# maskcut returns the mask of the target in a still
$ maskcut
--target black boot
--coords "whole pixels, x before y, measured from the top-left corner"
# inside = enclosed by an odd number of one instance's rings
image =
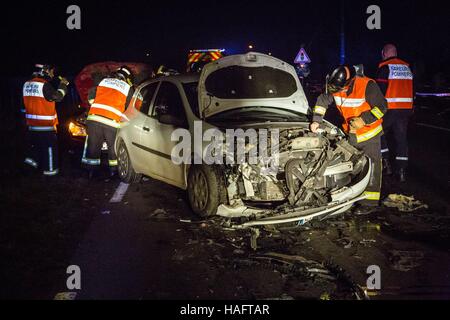
[[[388,159],[384,159],[382,160],[383,166],[383,170],[385,174],[385,175],[390,176],[393,174],[392,169],[390,163]]]
[[[405,183],[407,179],[406,169],[404,168],[400,168],[398,174],[399,181],[402,183]]]
[[[109,178],[113,179],[114,178],[118,176],[118,170],[116,168],[112,169],[110,167],[109,174]]]
[[[88,172],[88,178],[89,180],[93,180],[96,176],[96,170],[92,169],[89,169]]]

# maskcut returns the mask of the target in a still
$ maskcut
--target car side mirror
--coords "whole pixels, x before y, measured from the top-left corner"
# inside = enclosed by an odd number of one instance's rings
[[[161,116],[160,114],[158,121],[163,124],[172,125],[176,127],[186,128],[188,127],[185,121],[182,120],[177,117],[174,116],[169,114],[162,114]]]

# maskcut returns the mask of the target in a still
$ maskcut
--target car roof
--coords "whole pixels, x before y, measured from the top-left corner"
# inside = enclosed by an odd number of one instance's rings
[[[149,79],[141,83],[141,85],[145,83],[148,83],[156,81],[165,80],[183,83],[187,83],[198,82],[200,77],[201,76],[197,73],[185,73],[187,74],[183,74],[164,76]]]

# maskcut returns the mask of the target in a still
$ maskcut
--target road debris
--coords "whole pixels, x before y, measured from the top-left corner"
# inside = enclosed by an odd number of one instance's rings
[[[60,292],[55,295],[54,300],[74,300],[76,299],[77,293],[75,292]]]
[[[322,300],[326,301],[331,300],[330,295],[330,294],[326,292],[324,293],[320,296],[320,300]]]
[[[166,210],[162,209],[157,209],[153,211],[154,212],[150,214],[148,218],[151,219],[166,219],[168,218],[168,214]]]
[[[275,298],[271,298],[263,299],[264,300],[274,300],[272,301],[284,300],[288,301],[291,300],[295,300],[294,298],[284,293],[279,297]]]
[[[397,208],[399,211],[404,212],[412,212],[421,209],[428,209],[428,205],[425,204],[420,201],[415,199],[414,196],[408,196],[396,194],[390,194],[383,202],[384,206],[391,208]]]
[[[420,266],[424,258],[424,253],[420,251],[413,251],[391,250],[389,259],[391,263],[391,267],[395,270],[403,272],[407,272],[411,270]]]
[[[212,245],[218,246],[224,248],[227,246],[218,243],[211,239],[207,239],[207,245],[211,246]]]
[[[251,248],[255,251],[257,250],[257,239],[259,238],[260,234],[260,230],[256,228],[251,228],[251,233],[250,244]]]
[[[359,243],[366,247],[371,246],[371,245],[376,243],[377,241],[374,239],[364,239],[359,242]]]
[[[362,225],[360,225],[358,229],[360,233],[361,232],[367,232],[374,231],[381,232],[381,225],[378,223],[373,223],[369,221],[368,221]]]

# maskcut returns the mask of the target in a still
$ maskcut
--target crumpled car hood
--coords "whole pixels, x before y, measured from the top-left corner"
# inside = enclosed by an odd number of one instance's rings
[[[279,59],[260,53],[251,52],[244,54],[228,56],[206,65],[203,69],[200,78],[198,90],[199,95],[199,111],[203,119],[221,112],[245,107],[258,106],[272,107],[294,111],[308,115],[309,106],[302,87],[293,66]]]

